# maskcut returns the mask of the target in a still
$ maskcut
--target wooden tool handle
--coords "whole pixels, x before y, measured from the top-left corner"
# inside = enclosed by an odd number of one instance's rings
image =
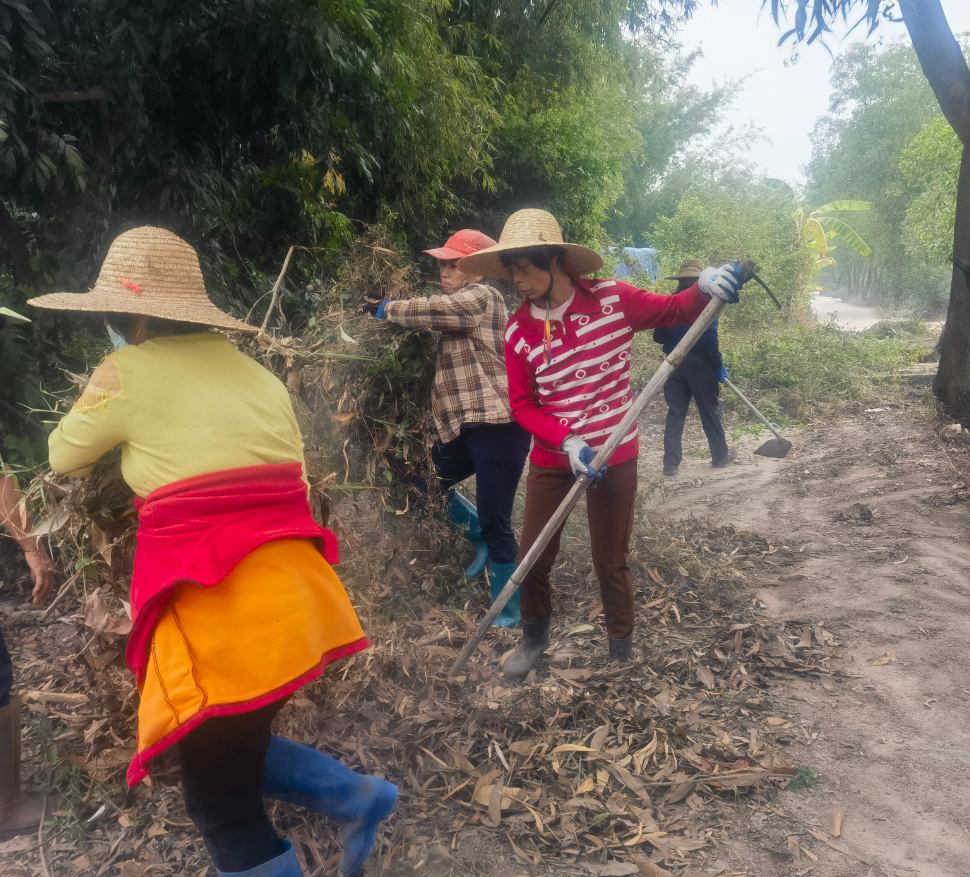
[[[783,440],[781,435],[777,430],[761,413],[750,400],[747,399],[735,385],[731,382],[729,378],[725,378],[725,383],[751,411],[774,435],[778,440]]]

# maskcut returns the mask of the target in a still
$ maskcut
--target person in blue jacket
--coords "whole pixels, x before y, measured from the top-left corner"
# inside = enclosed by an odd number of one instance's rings
[[[664,436],[663,475],[675,476],[682,459],[682,434],[690,402],[693,397],[709,444],[713,468],[724,468],[736,459],[736,452],[728,448],[722,422],[719,400],[720,385],[728,375],[720,353],[718,335],[718,322],[716,319],[694,346],[664,385],[664,394],[668,408]],[[685,259],[677,276],[665,278],[678,281],[677,293],[695,284],[706,264],[698,259]],[[687,332],[689,325],[654,329],[654,341],[663,346],[664,355],[669,355]]]

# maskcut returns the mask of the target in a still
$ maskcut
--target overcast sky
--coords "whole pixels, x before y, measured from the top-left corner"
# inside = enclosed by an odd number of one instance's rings
[[[798,62],[784,66],[792,53],[791,42],[780,48],[777,43],[783,31],[776,26],[769,12],[761,12],[760,0],[721,0],[716,8],[702,0],[678,38],[685,52],[700,46],[704,53],[692,70],[689,81],[701,88],[709,88],[713,82],[748,77],[725,122],[744,126],[750,119],[771,142],[754,144],[748,156],[774,176],[794,182],[804,182],[803,166],[810,160],[811,146],[808,136],[817,118],[828,113],[830,56],[821,45],[799,46]],[[954,33],[970,32],[970,0],[941,0]],[[884,23],[871,39],[909,38],[904,26]],[[828,43],[834,54],[839,54],[853,41],[860,41],[866,34],[862,25],[843,43],[830,36]]]

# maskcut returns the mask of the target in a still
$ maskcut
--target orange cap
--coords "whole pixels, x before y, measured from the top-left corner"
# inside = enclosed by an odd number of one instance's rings
[[[496,241],[479,231],[470,229],[463,229],[451,236],[442,247],[422,251],[437,259],[447,261],[459,259],[495,245]]]

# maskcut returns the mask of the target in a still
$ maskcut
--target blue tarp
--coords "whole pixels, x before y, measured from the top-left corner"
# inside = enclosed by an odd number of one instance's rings
[[[618,278],[635,278],[645,275],[653,280],[658,280],[659,264],[657,258],[657,251],[652,248],[623,247],[622,252],[627,259],[618,263],[613,275]],[[633,262],[628,266],[627,262]]]

